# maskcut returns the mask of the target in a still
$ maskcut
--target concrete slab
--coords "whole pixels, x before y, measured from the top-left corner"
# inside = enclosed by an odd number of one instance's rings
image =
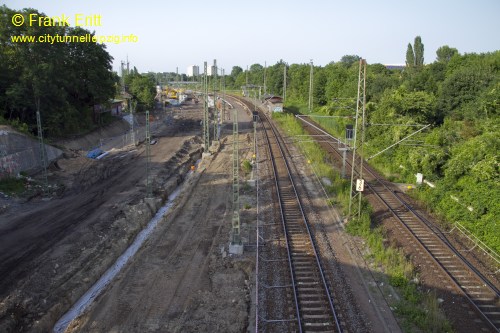
[[[243,253],[243,245],[241,244],[229,244],[229,253],[233,255],[242,255]]]
[[[218,141],[212,141],[212,145],[209,148],[209,152],[212,153],[218,152],[220,148],[220,142]]]

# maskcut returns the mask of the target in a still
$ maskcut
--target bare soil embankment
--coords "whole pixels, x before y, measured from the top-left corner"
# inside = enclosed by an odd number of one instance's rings
[[[160,133],[158,144],[152,146],[151,170],[155,200],[146,202],[144,198],[146,193],[146,160],[143,146],[113,152],[104,159],[96,161],[86,159],[78,152],[69,152],[58,163],[59,168],[51,170],[50,181],[65,185],[58,197],[33,198],[28,202],[9,199],[8,206],[0,215],[0,328],[1,332],[49,332],[59,318],[100,276],[124,250],[154,214],[174,188],[182,181],[184,175],[201,154],[199,139],[193,136],[194,127],[182,125],[197,120],[199,115],[195,112],[187,119],[182,114]]]
[[[204,159],[196,176],[192,178],[172,210],[158,226],[154,234],[137,254],[134,259],[119,275],[113,284],[93,305],[89,311],[73,322],[69,332],[139,331],[144,332],[244,332],[249,324],[250,294],[250,287],[253,281],[254,253],[250,252],[239,258],[232,258],[227,255],[228,240],[231,227],[231,170],[226,167],[231,163],[231,145],[222,143],[222,151],[211,157]]]

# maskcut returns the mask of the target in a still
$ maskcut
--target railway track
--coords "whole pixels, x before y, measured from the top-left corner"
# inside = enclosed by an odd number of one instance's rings
[[[423,217],[421,213],[404,200],[401,195],[387,184],[375,171],[365,164],[363,173],[367,187],[392,214],[399,223],[395,226],[406,236],[406,241],[413,242],[421,251],[429,256],[430,263],[434,263],[447,278],[453,288],[462,294],[489,329],[500,333],[500,294],[498,288],[491,282],[462,255],[461,251],[454,247],[443,232],[435,225]],[[338,150],[341,146],[338,141],[334,144],[330,140],[325,140],[320,136],[327,134],[321,129],[301,118],[305,125],[305,129],[316,138],[320,138],[321,144],[330,154],[334,154],[338,158],[342,159],[342,152]],[[348,153],[347,164],[352,159],[352,155]]]
[[[282,228],[290,282],[288,286],[291,291],[292,306],[290,315],[293,319],[290,331],[301,332],[343,332],[340,320],[334,305],[332,295],[308,221],[296,187],[294,183],[294,178],[288,161],[290,157],[283,140],[271,121],[263,113],[259,112],[264,135],[268,144],[268,149],[271,158]],[[239,100],[252,110],[254,105],[244,100]],[[281,321],[290,321],[288,318]]]

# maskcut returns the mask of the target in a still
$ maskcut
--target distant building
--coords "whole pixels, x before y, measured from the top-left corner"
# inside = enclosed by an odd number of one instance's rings
[[[271,113],[276,112],[283,112],[283,98],[279,96],[270,95],[270,96],[265,97],[264,101],[264,105],[269,109],[267,110]]]
[[[213,66],[207,66],[207,75],[210,76],[214,75],[215,74],[216,76],[217,72],[217,67],[212,65]]]
[[[218,68],[217,66],[217,62],[215,58],[213,61],[213,65],[207,67],[207,75],[210,76],[217,75]]]
[[[102,104],[94,105],[94,113],[97,120],[98,115],[101,114],[105,113],[109,113],[114,116],[120,116],[123,110],[123,103],[124,101],[120,99],[113,99],[108,101],[108,103],[104,104]]]
[[[187,75],[188,77],[192,77],[199,76],[199,66],[196,65],[192,65],[187,68]]]
[[[384,65],[387,69],[392,70],[403,70],[407,67],[406,66],[405,64],[386,64]]]
[[[114,99],[110,101],[109,111],[112,115],[116,116],[120,116],[123,110],[122,103],[123,105],[123,100],[119,99]]]

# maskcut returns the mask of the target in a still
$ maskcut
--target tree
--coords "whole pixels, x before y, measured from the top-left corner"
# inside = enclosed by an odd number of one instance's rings
[[[238,76],[234,79],[233,88],[234,88],[238,89],[246,84],[246,72],[242,72],[238,74]]]
[[[137,102],[137,112],[145,111],[154,107],[154,99],[156,94],[155,85],[154,79],[147,75],[142,75],[135,72],[137,71],[134,66],[134,73],[127,76],[125,80],[127,85],[129,86],[129,91]]]
[[[10,36],[56,36],[81,36],[92,33],[79,27],[51,26],[32,27],[28,24],[17,27],[11,24],[9,18],[16,14],[46,16],[33,9],[24,9],[18,12],[1,5],[0,10],[0,63],[0,115],[9,121],[26,123],[33,133],[37,134],[35,100],[40,101],[40,111],[43,119],[44,133],[48,136],[58,136],[90,129],[94,124],[93,110],[95,105],[104,104],[115,94],[114,81],[111,66],[112,57],[108,54],[103,44],[63,42],[48,45],[43,43],[15,43],[10,40]]]
[[[436,61],[443,63],[448,63],[453,56],[457,54],[458,54],[458,50],[456,48],[452,48],[447,45],[446,45],[439,47],[436,53],[437,57]]]
[[[385,91],[396,87],[400,85],[398,74],[398,71],[394,71],[387,69],[384,65],[380,64],[373,64],[368,66],[367,71],[367,86],[371,87],[366,91],[367,97],[367,101],[371,101],[378,102]]]
[[[407,47],[406,56],[406,66],[410,68],[416,67],[419,68],[423,66],[424,60],[424,46],[421,40],[421,36],[417,36],[414,41],[413,48],[410,42]]]
[[[319,67],[316,67],[314,71],[313,80],[314,80],[313,87],[313,92],[314,104],[321,106],[327,105],[327,101],[325,92],[327,80],[327,77],[325,72],[323,68]]]
[[[232,74],[230,74],[233,79],[236,79],[239,74],[243,72],[243,69],[241,67],[237,66],[233,66],[231,73]]]
[[[349,67],[360,60],[361,58],[360,56],[356,55],[345,55],[341,58],[340,62],[346,66],[347,67]]]
[[[252,72],[258,72],[262,71],[264,67],[261,65],[257,63],[256,64],[252,64],[249,69],[251,73]]]
[[[411,43],[409,43],[407,48],[406,55],[406,67],[413,68],[415,65],[415,57],[413,49]]]
[[[284,72],[284,67],[288,65],[282,60],[273,65],[267,68],[266,77],[266,82],[267,88],[269,93],[278,95],[283,94],[284,76],[283,78]]]
[[[482,91],[486,89],[494,79],[495,75],[486,68],[481,68],[478,63],[477,68],[471,67],[462,67],[448,75],[442,86],[440,100],[440,109],[447,114],[452,115],[457,119],[461,119],[463,115],[463,111],[462,108],[468,104],[473,102],[480,96]]]
[[[309,82],[310,64],[291,64],[288,71],[289,78],[289,82],[287,82],[287,98],[289,97],[296,100],[304,103],[308,100],[309,90]]]
[[[414,52],[415,60],[415,66],[418,67],[422,67],[424,63],[424,44],[423,44],[420,36],[416,36],[415,39],[413,48]]]
[[[413,123],[427,123],[432,121],[436,105],[436,100],[434,95],[421,91],[408,91],[405,87],[401,87],[391,92],[387,91],[382,98],[375,115],[378,116],[377,122],[383,122],[383,119],[389,116],[392,120],[392,122],[398,122],[402,119],[403,122],[407,122],[410,118]]]
[[[262,65],[255,63],[257,64],[252,64],[249,69],[248,76],[248,82],[249,84],[260,85],[258,86],[263,85],[264,73],[264,68]]]

